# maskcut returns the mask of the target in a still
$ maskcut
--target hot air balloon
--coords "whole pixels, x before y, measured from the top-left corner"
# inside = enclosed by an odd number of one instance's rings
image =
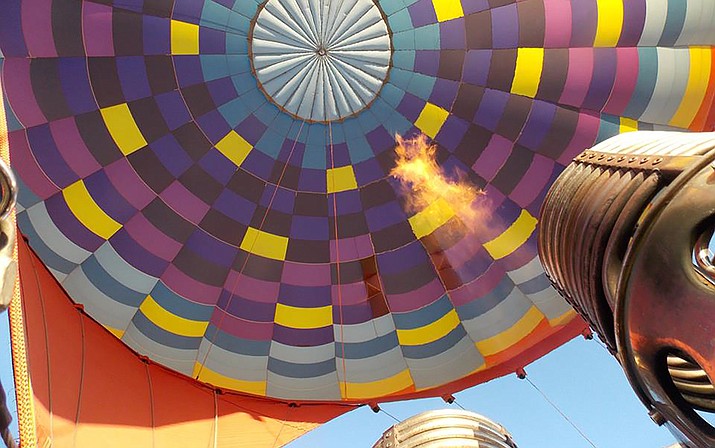
[[[0,45],[9,155],[20,189],[17,211],[21,288],[11,314],[21,430],[28,445],[95,446],[98,437],[121,446],[180,446],[198,440],[251,445],[283,443],[359,404],[448,394],[517,370],[584,331],[585,324],[549,284],[537,257],[535,229],[541,204],[550,184],[573,157],[595,143],[627,130],[713,129],[715,7],[711,1],[533,0],[266,0],[5,0],[0,18]],[[420,182],[395,175],[396,164],[416,160]],[[408,150],[396,151],[396,136],[404,136]]]

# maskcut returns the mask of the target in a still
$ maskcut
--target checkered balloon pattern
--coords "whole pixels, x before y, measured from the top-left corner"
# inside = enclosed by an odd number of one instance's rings
[[[582,331],[575,313],[550,286],[537,259],[535,227],[544,195],[565,164],[583,150],[619,132],[654,129],[713,130],[715,1],[672,2],[641,0],[7,0],[0,15],[0,58],[12,164],[20,179],[18,224],[31,246],[72,298],[127,346],[168,368],[222,388],[278,399],[363,402],[451,392],[521,367]],[[408,207],[409,196],[393,175],[396,135],[408,137],[424,133],[436,146],[436,161],[446,173],[462,172],[465,180],[486,193],[479,197],[485,220],[475,229],[465,223],[447,200],[436,201],[419,210]]]

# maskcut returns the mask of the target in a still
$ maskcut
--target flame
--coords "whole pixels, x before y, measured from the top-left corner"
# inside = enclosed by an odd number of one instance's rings
[[[408,140],[396,134],[397,145],[395,151],[397,156],[396,165],[392,170],[390,174],[399,180],[406,193],[406,205],[409,212],[418,213],[423,211],[436,202],[445,202],[467,227],[473,229],[483,221],[484,214],[476,200],[485,193],[465,178],[464,173],[457,172],[450,176],[438,164],[436,160],[436,146],[428,142],[428,138],[422,133]]]

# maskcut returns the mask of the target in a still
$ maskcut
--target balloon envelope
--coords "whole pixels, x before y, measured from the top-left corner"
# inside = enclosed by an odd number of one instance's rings
[[[637,129],[713,129],[715,8],[710,0],[666,4],[659,1],[508,1],[351,0],[346,2],[273,0],[130,0],[100,1],[10,0],[0,16],[0,43],[12,162],[22,185],[17,219],[32,248],[76,303],[129,347],[176,371],[222,388],[281,399],[361,402],[448,393],[518,369],[582,331],[584,324],[549,285],[537,258],[535,228],[543,196],[564,165],[585,148],[617,133]],[[395,162],[395,136],[422,134],[433,140],[441,173],[485,191],[475,202],[480,220],[467,221],[448,195],[414,208],[410,189],[391,175]]]

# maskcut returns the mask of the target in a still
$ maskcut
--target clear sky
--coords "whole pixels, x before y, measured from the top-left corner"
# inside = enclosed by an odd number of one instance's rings
[[[674,439],[666,429],[657,427],[649,418],[644,408],[633,394],[617,362],[596,341],[587,341],[579,337],[525,368],[529,377],[586,435],[599,448],[661,448],[673,443]],[[529,383],[510,375],[456,394],[457,400],[466,409],[480,413],[500,423],[510,431],[521,448],[592,448],[589,444],[561,417]],[[383,412],[375,414],[366,406],[337,418],[290,444],[289,448],[318,448],[322,447],[369,448],[395,421]],[[450,406],[438,398],[381,404],[382,408],[401,421],[422,411]],[[8,335],[7,312],[0,315],[0,378],[8,391],[13,391]],[[12,393],[8,401],[14,406],[15,399]],[[13,434],[17,435],[17,426],[12,427]]]

